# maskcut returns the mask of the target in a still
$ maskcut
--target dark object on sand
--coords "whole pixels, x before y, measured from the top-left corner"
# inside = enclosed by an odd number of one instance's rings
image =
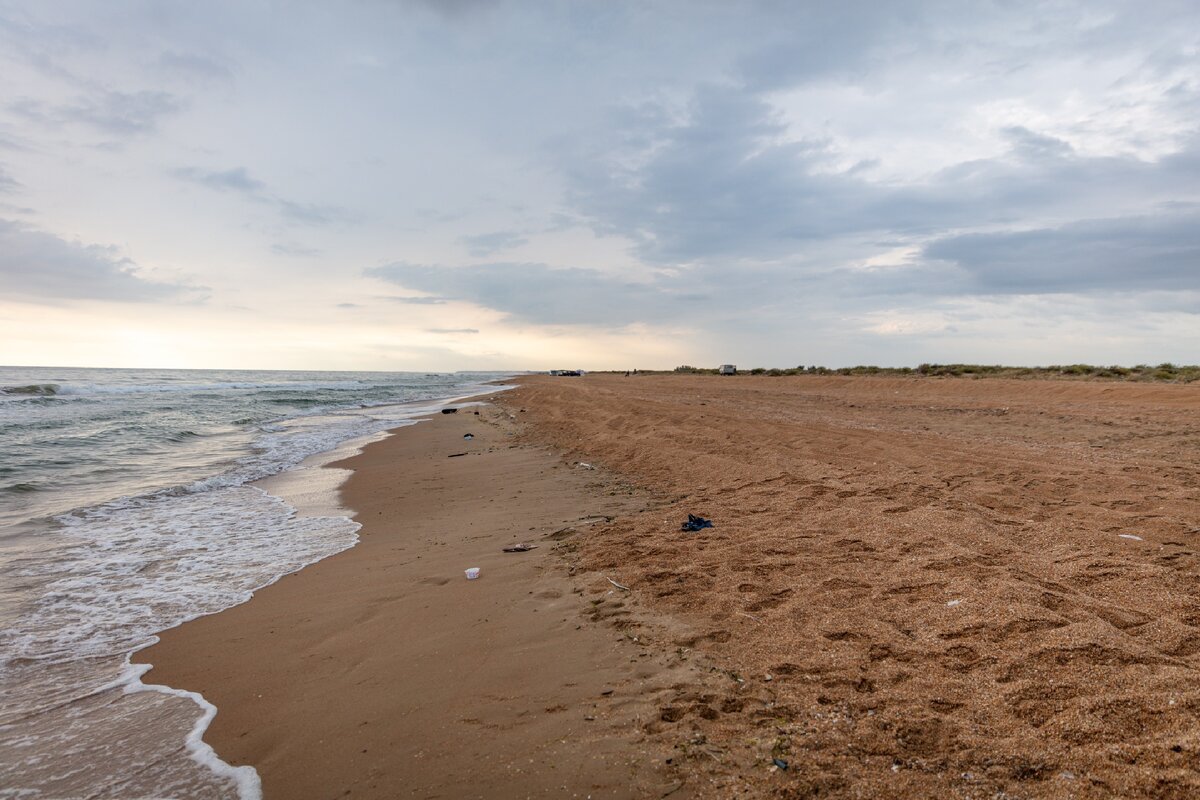
[[[681,530],[691,532],[702,530],[701,529],[714,527],[712,521],[696,515],[689,514],[687,522],[682,523]]]
[[[466,456],[469,453],[463,452],[461,453],[457,453],[448,455],[447,457],[450,458]]]
[[[458,409],[456,408],[445,408],[441,410],[441,414],[450,414],[457,413]]]
[[[522,552],[526,552],[533,549],[535,549],[539,546],[531,544],[522,543],[512,546],[503,548],[503,552],[509,553]]]
[[[467,440],[471,440],[474,438],[473,434],[469,433],[465,434],[464,434],[463,438]]]
[[[773,763],[778,769],[783,770],[787,770],[789,765],[787,761],[779,758],[773,758]]]
[[[476,411],[472,413],[477,416],[480,415],[480,412],[478,411]]]

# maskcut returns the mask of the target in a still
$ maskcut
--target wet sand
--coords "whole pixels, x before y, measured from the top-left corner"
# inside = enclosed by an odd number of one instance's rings
[[[136,660],[155,665],[144,681],[197,690],[220,709],[205,738],[228,763],[257,767],[267,798],[396,797],[656,797],[680,785],[666,763],[671,746],[649,740],[642,727],[658,714],[655,699],[693,672],[692,662],[650,652],[619,630],[624,595],[601,578],[574,579],[557,550],[577,532],[616,514],[636,514],[638,503],[590,471],[573,469],[545,449],[512,443],[507,415],[486,404],[451,416],[438,415],[365,448],[363,454],[330,466],[355,470],[341,496],[363,525],[360,544],[261,590],[247,603],[167,632]],[[526,553],[503,553],[502,548],[523,541],[540,546]],[[481,567],[479,580],[466,581],[467,567]]]
[[[221,709],[207,738],[226,760],[259,768],[268,797],[396,796],[861,797],[1187,797],[1200,795],[1200,475],[1200,387],[1058,381],[591,375],[581,378],[530,377],[519,390],[489,398],[481,417],[459,413],[400,431],[343,464],[356,470],[343,495],[364,526],[359,546],[280,581],[243,606],[182,626],[141,656],[157,666],[146,679],[201,691]],[[691,534],[678,530],[688,512],[712,518],[716,527]],[[543,545],[524,555],[498,552],[519,539]],[[482,566],[483,579],[465,582],[463,567]]]

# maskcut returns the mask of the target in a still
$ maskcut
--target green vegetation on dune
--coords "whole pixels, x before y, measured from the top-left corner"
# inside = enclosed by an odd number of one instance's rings
[[[1086,364],[1057,365],[1041,367],[1026,367],[968,364],[922,364],[916,367],[883,367],[864,365],[851,367],[831,368],[813,365],[790,368],[773,368],[757,367],[747,370],[740,370],[739,374],[779,376],[809,375],[942,377],[1064,379],[1089,379],[1186,383],[1200,380],[1200,365],[1175,365],[1169,362],[1153,366],[1148,365],[1124,366],[1098,366]],[[699,368],[685,365],[675,368],[674,373],[718,375],[716,368]],[[658,372],[651,370],[638,370],[645,373]]]

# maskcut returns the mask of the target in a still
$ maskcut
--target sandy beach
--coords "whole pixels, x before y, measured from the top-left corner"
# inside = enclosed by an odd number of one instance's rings
[[[1191,797],[1200,792],[1195,760],[1200,749],[1200,600],[1196,598],[1200,499],[1200,387],[1073,381],[590,375],[583,378],[533,377],[474,408],[402,429],[339,466],[354,470],[341,495],[363,526],[358,546],[283,579],[240,606],[168,632],[138,659],[155,664],[147,679],[201,692],[220,709],[207,738],[226,761],[258,768],[267,797],[915,797]],[[715,527],[688,534],[679,530],[689,512],[712,519]],[[525,554],[500,552],[517,541],[540,545]],[[463,568],[480,566],[480,580],[465,581]]]
[[[624,595],[601,578],[588,581],[600,597],[591,603],[556,549],[575,535],[615,516],[637,515],[641,502],[611,480],[568,465],[545,448],[512,442],[516,425],[505,411],[486,404],[403,428],[355,457],[329,466],[354,470],[341,495],[363,525],[360,544],[263,589],[250,602],[168,632],[135,660],[155,664],[146,681],[197,689],[221,709],[206,737],[225,761],[257,767],[267,797],[655,797],[680,785],[669,769],[670,745],[648,741],[643,728],[675,684],[693,682],[694,662],[647,648],[617,628],[591,620],[621,620]],[[539,546],[524,553],[505,553],[502,548],[523,542]],[[478,580],[466,581],[469,566],[482,569]]]

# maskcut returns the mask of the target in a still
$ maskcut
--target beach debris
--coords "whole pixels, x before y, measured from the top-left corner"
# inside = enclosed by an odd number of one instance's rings
[[[694,532],[706,528],[710,528],[714,526],[711,520],[695,515],[688,513],[688,520],[681,525],[681,530],[689,532]]]
[[[460,452],[462,453],[457,453],[451,454],[447,456],[449,458],[460,457],[468,455],[468,453],[464,452]]]
[[[518,544],[508,547],[503,548],[503,552],[513,553],[516,552],[526,552],[533,549],[535,549],[539,546],[535,544],[519,543]]]
[[[773,758],[773,765],[780,770],[786,771],[788,769],[789,765],[787,761],[780,758]]]
[[[1143,541],[1142,537],[1131,534],[1118,534],[1119,538],[1122,538],[1139,541]]]
[[[480,412],[478,411],[473,411],[474,415],[479,416],[480,414]]]
[[[468,433],[463,435],[464,440],[471,440],[474,438],[474,434]]]
[[[955,599],[947,602],[945,606],[952,608],[957,606],[962,603],[961,599]]]
[[[624,585],[606,576],[604,576],[613,586],[621,590],[626,591],[631,591],[630,587]]]
[[[453,414],[458,412],[458,408],[444,408],[440,410],[442,414]]]
[[[593,465],[588,463],[582,462],[577,462],[576,467],[590,470],[594,470],[597,468]]]
[[[468,580],[474,580],[478,578],[480,573],[480,567],[473,567],[465,569],[465,575]]]
[[[744,612],[738,611],[740,612],[735,612],[740,615],[748,618],[758,623],[762,623],[762,620],[758,617],[754,615]]]
[[[611,689],[606,689],[601,692],[602,697],[603,696],[611,696],[614,692],[614,690],[610,688]]]

